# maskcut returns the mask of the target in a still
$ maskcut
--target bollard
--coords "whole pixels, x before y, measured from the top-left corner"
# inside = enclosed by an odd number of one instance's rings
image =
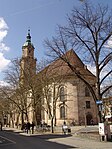
[[[100,137],[101,139],[99,140],[103,141],[107,141],[107,135],[101,135]]]

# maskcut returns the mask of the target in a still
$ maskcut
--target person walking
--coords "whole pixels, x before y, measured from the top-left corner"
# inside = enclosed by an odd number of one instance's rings
[[[35,125],[33,121],[31,125],[32,129],[32,135],[34,132],[34,127]]]
[[[2,122],[0,122],[0,126],[1,124],[0,129],[2,132]]]
[[[66,134],[68,130],[68,125],[67,127],[66,122],[64,122],[62,126],[62,131],[65,135]]]
[[[31,122],[27,122],[26,126],[27,134],[29,133],[31,124],[29,123]]]

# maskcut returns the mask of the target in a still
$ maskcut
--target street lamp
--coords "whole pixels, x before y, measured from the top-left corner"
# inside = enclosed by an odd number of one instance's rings
[[[66,123],[65,120],[65,101],[63,101],[63,105],[64,109],[63,111],[64,121],[64,125]]]
[[[85,127],[87,126],[86,113],[86,108],[87,107],[83,106],[84,110],[84,115]]]

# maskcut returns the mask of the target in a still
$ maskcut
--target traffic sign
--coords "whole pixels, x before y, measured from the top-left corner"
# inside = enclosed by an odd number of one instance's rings
[[[96,104],[102,104],[102,100],[98,100],[97,99]]]

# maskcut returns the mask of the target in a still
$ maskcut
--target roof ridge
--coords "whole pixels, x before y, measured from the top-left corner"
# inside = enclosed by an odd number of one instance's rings
[[[73,49],[71,49],[67,51],[64,56],[66,56],[67,59],[74,65],[78,67],[83,67],[83,69],[85,65],[76,53]]]

